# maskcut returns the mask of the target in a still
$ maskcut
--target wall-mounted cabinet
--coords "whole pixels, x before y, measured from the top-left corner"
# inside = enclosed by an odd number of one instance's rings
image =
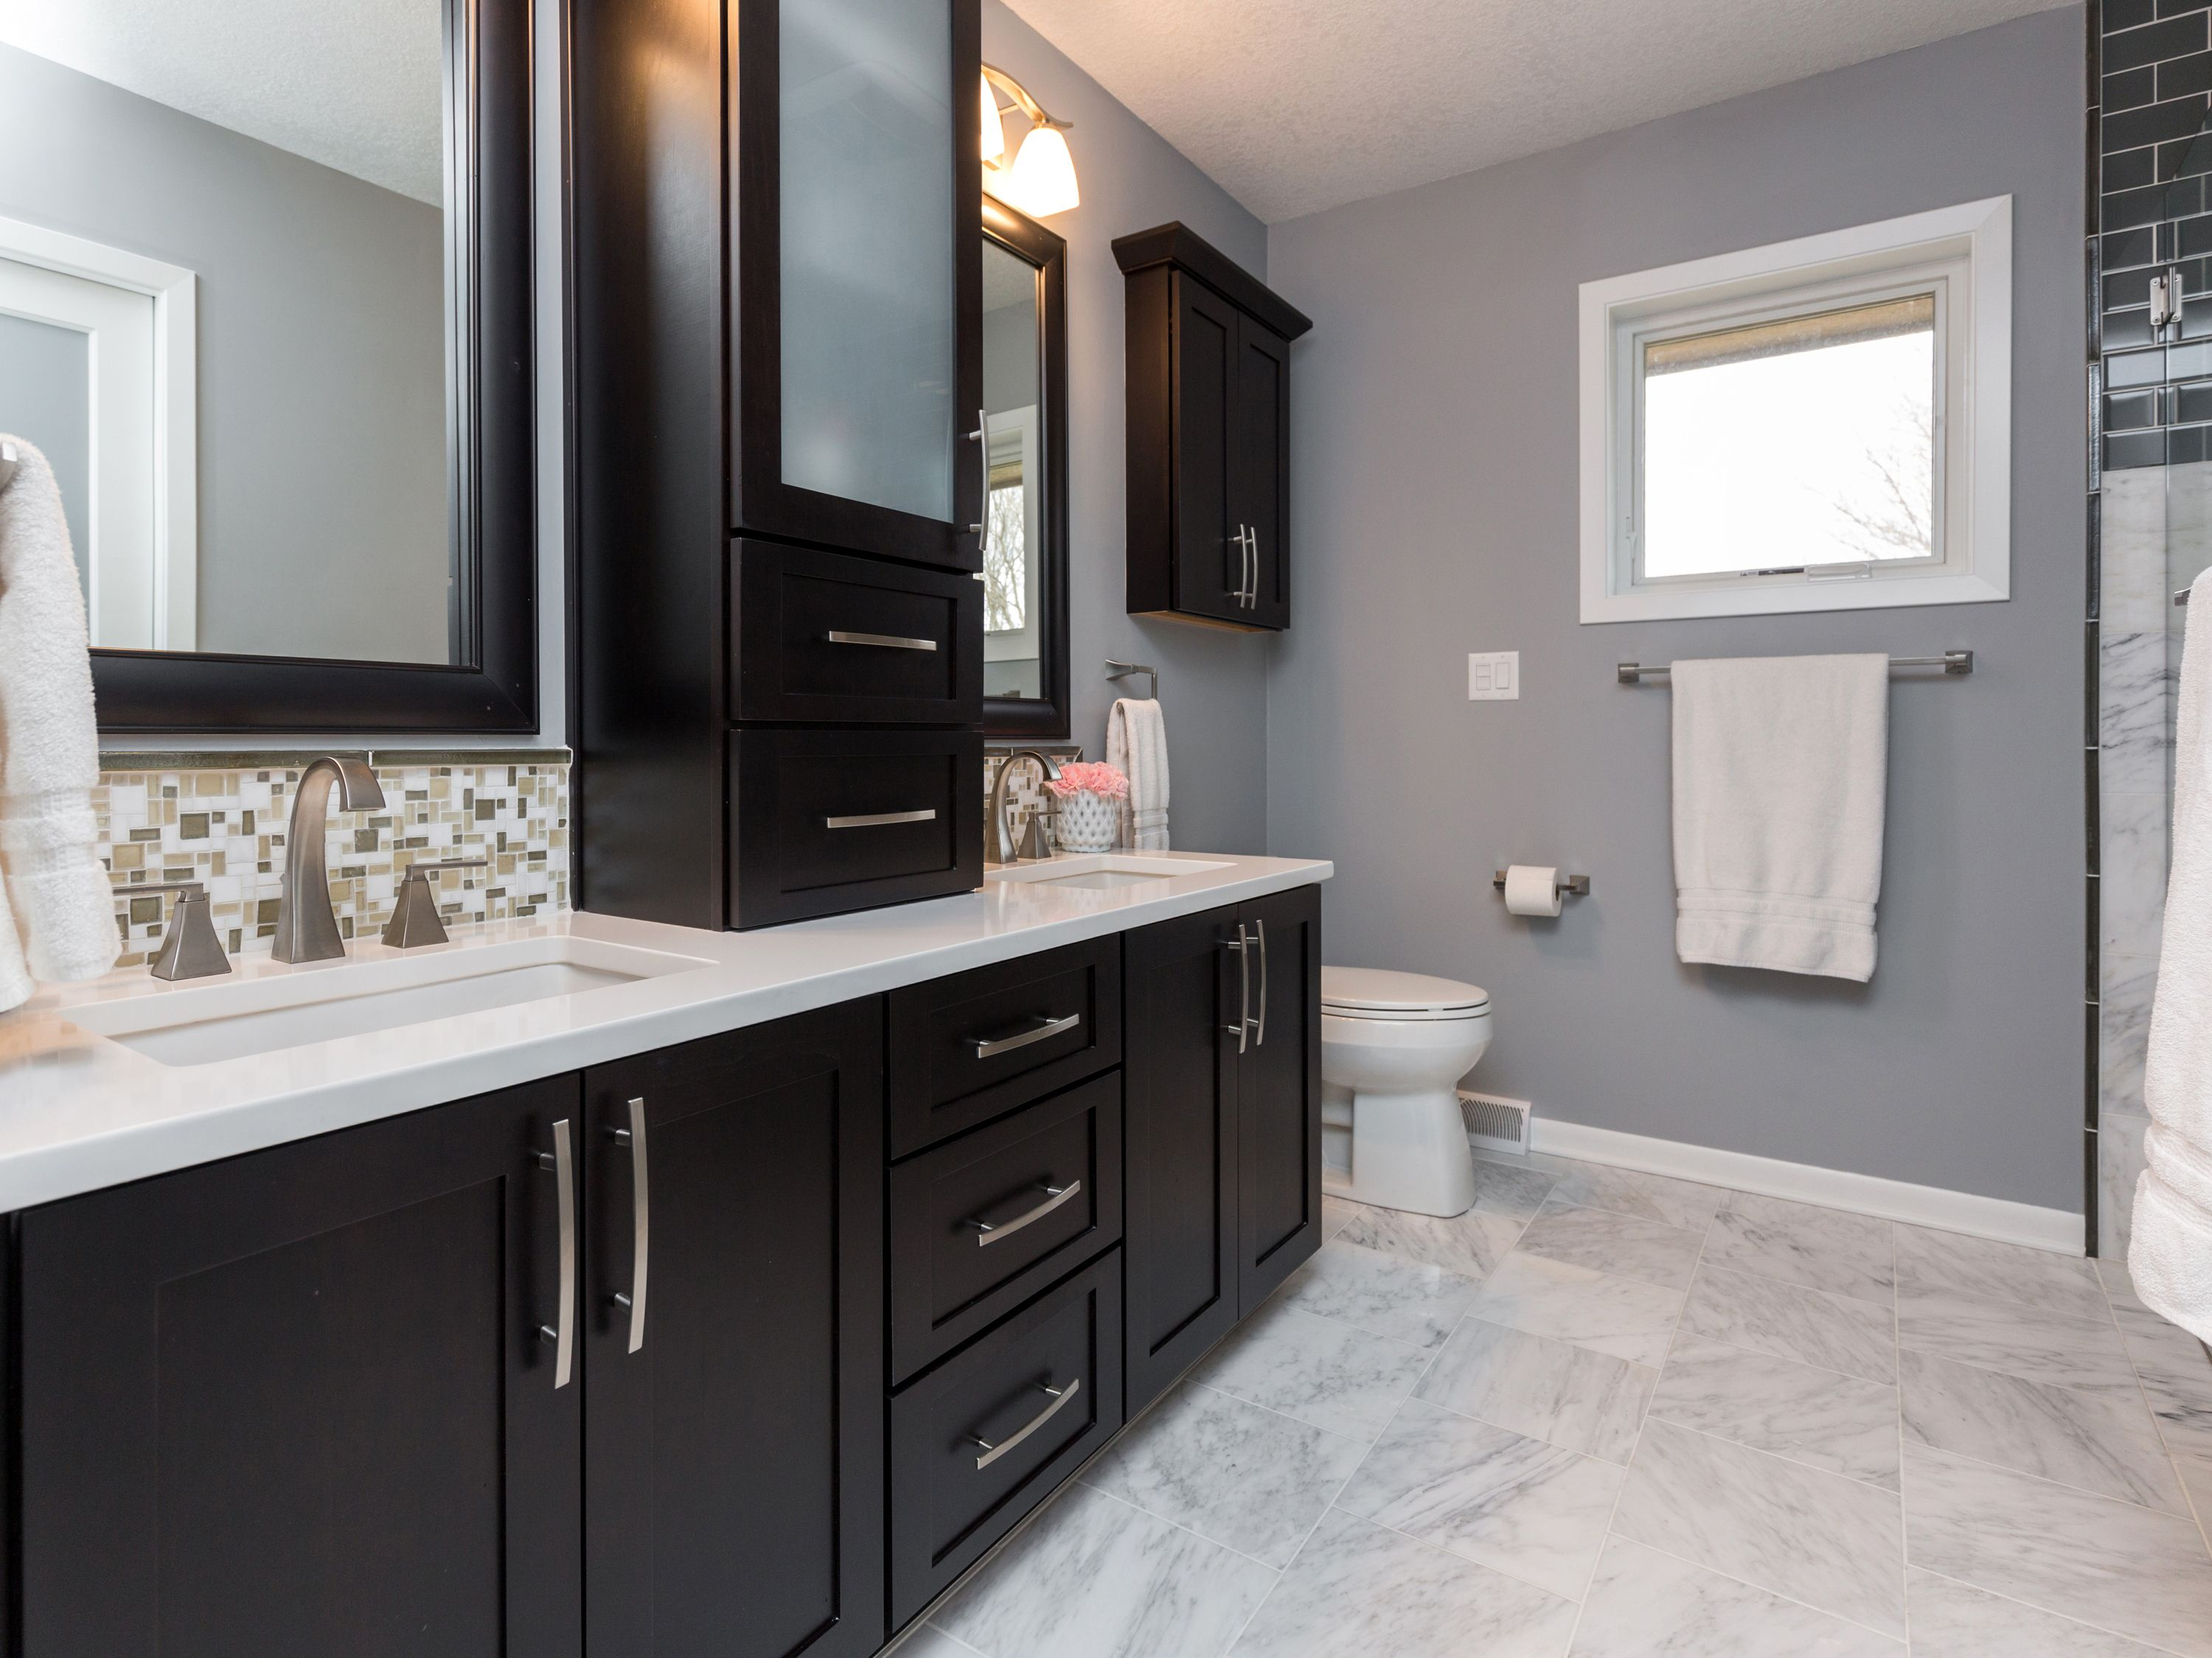
[[[1127,604],[1129,612],[1248,630],[1281,630],[1290,624],[1288,522],[1289,343],[1311,328],[1308,319],[1180,223],[1116,239],[1112,247],[1126,278],[1127,487]]]

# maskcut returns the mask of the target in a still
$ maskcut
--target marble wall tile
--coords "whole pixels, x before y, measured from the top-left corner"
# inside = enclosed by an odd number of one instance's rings
[[[2170,747],[2170,705],[2174,680],[2167,661],[2166,635],[2163,630],[2131,632],[2107,627],[2100,631],[2100,774],[2103,790],[2163,798],[2166,790]]]
[[[2158,1650],[1914,1567],[1906,1574],[1913,1658],[2165,1658]]]
[[[2124,1260],[2129,1245],[2134,1194],[2144,1166],[2143,1134],[2148,1118],[2118,1114],[2100,1120],[2097,1136],[2100,1255]]]
[[[1368,1444],[1380,1434],[1430,1363],[1429,1351],[1273,1302],[1235,1332],[1199,1368],[1192,1379],[1237,1397]]]
[[[1903,1433],[1908,1441],[2168,1513],[2186,1514],[2186,1506],[2171,1464],[2140,1394],[2087,1393],[1944,1361],[1908,1348],[1899,1353]]]
[[[2142,1096],[2143,1069],[2157,972],[2156,957],[2100,950],[2100,1114],[2146,1115]]]
[[[2014,1302],[2098,1321],[2106,1318],[2106,1303],[2095,1264],[2088,1259],[1899,1223],[1895,1227],[1898,1273],[1900,1282],[1960,1291],[1983,1299]]]
[[[1528,1224],[1518,1244],[1522,1250],[1549,1259],[1640,1280],[1678,1291],[1686,1288],[1694,1271],[1705,1234],[1701,1230],[1678,1228],[1608,1211],[1574,1206],[1553,1197]]]
[[[1656,1418],[1647,1421],[1613,1521],[1613,1532],[1899,1639],[1905,1635],[1901,1569],[1903,1540],[1899,1497],[1893,1493],[1674,1425]]]
[[[2162,938],[2162,920],[2167,875],[2167,798],[2165,793],[2106,787],[2101,792],[2100,817],[2100,953],[2154,959]]]
[[[1680,1425],[1893,1491],[1898,1488],[1899,1451],[1896,1388],[1680,1333],[1651,1399],[1650,1413]]]
[[[1423,1262],[1407,1260],[1340,1237],[1327,1243],[1276,1292],[1279,1302],[1420,1348],[1442,1346],[1478,1288],[1474,1279]]]
[[[2100,500],[2100,613],[2105,626],[2128,631],[2163,632],[2172,609],[2167,578],[2167,510],[2166,468],[2137,468],[2106,473]]]
[[[1863,1216],[1754,1194],[1734,1193],[1717,1218],[1706,1242],[1705,1258],[1711,1264],[1887,1305],[1894,1289],[1889,1224]]]
[[[1589,1591],[1571,1651],[1574,1658],[1905,1658],[1905,1647],[1886,1636],[1618,1536],[1609,1540]]]
[[[1086,1482],[1152,1513],[1276,1568],[1285,1566],[1364,1454],[1364,1442],[1339,1436],[1204,1387],[1185,1383],[1152,1411],[1083,1476]]]
[[[2064,1387],[2128,1394],[2136,1389],[2135,1376],[2109,1317],[2095,1321],[2014,1302],[1987,1300],[1953,1290],[1915,1284],[1899,1287],[1897,1333],[1900,1345],[1959,1363]]]
[[[1340,1510],[1331,1510],[1237,1643],[1235,1658],[1349,1658],[1349,1655],[1392,1655],[1392,1658],[1452,1658],[1476,1653],[1486,1658],[1555,1658],[1565,1647],[1575,1623],[1576,1603]]]
[[[1706,1265],[1693,1281],[1682,1320],[1682,1330],[1711,1340],[1886,1384],[1895,1380],[1893,1322],[1888,1310],[1874,1303]]]
[[[1678,1291],[1515,1251],[1486,1281],[1468,1310],[1483,1320],[1561,1340],[1656,1369],[1662,1361],[1683,1302]]]
[[[1620,1467],[1415,1400],[1409,1400],[1336,1499],[1339,1508],[1441,1547],[1568,1599],[1579,1600],[1597,1558],[1625,1472]]]
[[[1275,1572],[1256,1562],[1087,1485],[1070,1487],[930,1621],[988,1658],[1028,1658],[1048,1651],[1056,1658],[1220,1658],[1275,1582]]]
[[[1909,1443],[1905,1448],[1904,1490],[1911,1564],[2094,1626],[2151,1643],[2185,1658],[2212,1658],[2212,1563],[2197,1527],[2185,1520]]]
[[[1335,1236],[1344,1241],[1480,1279],[1488,1275],[1514,1247],[1524,1224],[1516,1216],[1475,1207],[1456,1217],[1441,1218],[1360,1205],[1351,1205],[1347,1224]]]
[[[1462,1321],[1415,1391],[1418,1398],[1559,1446],[1625,1466],[1629,1458],[1657,1371],[1562,1341],[1540,1337],[1471,1317]]]

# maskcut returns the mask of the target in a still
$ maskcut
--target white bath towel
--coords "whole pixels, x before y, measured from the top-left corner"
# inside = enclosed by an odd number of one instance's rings
[[[1119,699],[1109,713],[1106,760],[1123,772],[1130,782],[1125,829],[1131,847],[1141,851],[1170,850],[1170,774],[1163,709],[1156,699]]]
[[[35,446],[15,439],[19,469],[0,495],[0,1011],[27,999],[34,981],[66,981],[97,976],[112,968],[120,948],[108,878],[96,855],[97,830],[90,793],[97,780],[98,755],[85,612],[59,492],[47,460]]]
[[[1678,892],[1677,950],[1681,960],[1868,981],[1876,964],[1875,909],[1881,879],[1887,767],[1887,657],[1876,654],[1683,660],[1673,663],[1673,847]]]
[[[2201,620],[2212,607],[2212,571],[2206,571],[2192,586],[2178,703],[2170,868],[2143,1093],[2153,1121],[2144,1135],[2146,1169],[2139,1179],[2132,1216],[2128,1267],[2138,1295],[2148,1306],[2204,1341],[2212,1342],[2212,642],[2200,632]]]

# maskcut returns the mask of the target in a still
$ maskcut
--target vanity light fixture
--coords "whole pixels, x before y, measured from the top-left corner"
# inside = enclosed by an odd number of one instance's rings
[[[1019,82],[994,65],[982,66],[983,88],[982,143],[984,187],[994,196],[1036,219],[1071,210],[1079,203],[1079,191],[1073,159],[1063,135],[1073,124],[1050,117]],[[1030,121],[1031,130],[1023,137],[1010,165],[1006,161],[1003,117],[1011,107]],[[1004,109],[997,103],[996,91],[1003,91],[1013,102]]]

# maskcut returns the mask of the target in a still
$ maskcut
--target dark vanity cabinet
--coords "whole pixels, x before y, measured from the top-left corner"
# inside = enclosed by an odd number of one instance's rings
[[[1126,281],[1127,544],[1126,603],[1129,612],[1248,630],[1286,629],[1290,619],[1287,548],[1289,399],[1288,343],[1310,329],[1310,321],[1183,225],[1172,223],[1115,240],[1112,247]]]
[[[571,300],[575,435],[574,665],[578,888],[583,908],[701,926],[750,927],[971,890],[980,884],[984,592],[979,581],[987,448],[981,387],[979,0],[641,0],[578,7],[573,15]]]
[[[1127,937],[1126,1350],[1127,1411],[1139,1412],[1320,1247],[1320,890],[1306,888],[1133,931]]]

